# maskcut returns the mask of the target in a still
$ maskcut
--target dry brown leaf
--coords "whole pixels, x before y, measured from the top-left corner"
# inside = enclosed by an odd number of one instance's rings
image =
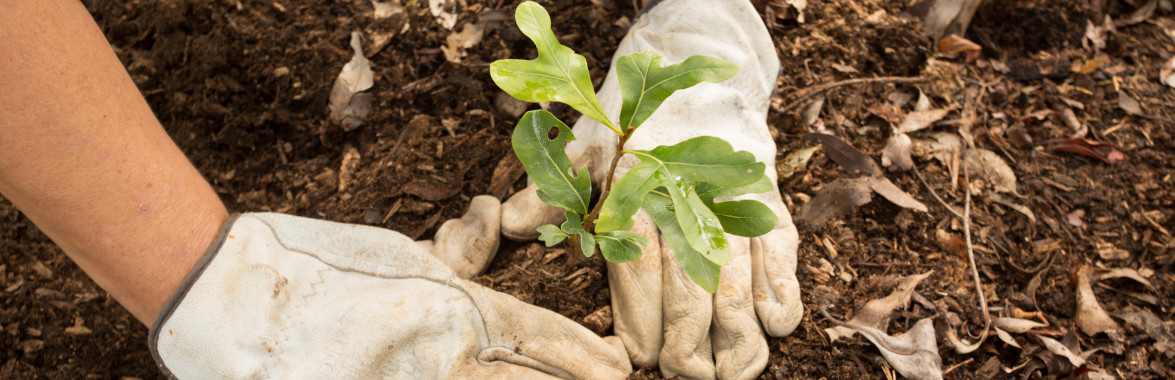
[[[372,0],[371,2],[374,8],[373,17],[379,19],[390,17],[403,12],[403,6],[397,2],[393,1],[383,2]]]
[[[1091,20],[1087,20],[1087,25],[1083,37],[1082,44],[1085,49],[1090,49],[1091,45],[1094,51],[1099,51],[1105,48],[1106,44],[1105,39],[1107,33],[1114,31],[1114,24],[1108,14],[1106,15],[1102,24],[1103,25],[1095,25]]]
[[[1129,113],[1138,116],[1146,116],[1143,111],[1139,102],[1131,97],[1123,91],[1118,91],[1118,107]]]
[[[1046,349],[1055,354],[1066,358],[1076,367],[1080,367],[1085,364],[1086,359],[1072,352],[1070,349],[1060,342],[1054,339],[1042,336],[1038,336]]]
[[[872,198],[869,189],[869,176],[849,179],[839,179],[827,184],[815,193],[814,198],[800,207],[795,216],[798,221],[811,225],[822,225],[834,218],[853,212],[859,207],[870,202]]]
[[[1153,290],[1156,288],[1146,279],[1139,274],[1136,270],[1129,268],[1112,268],[1102,272],[1098,273],[1095,280],[1100,281],[1105,279],[1120,278],[1125,278],[1133,280]]]
[[[821,146],[812,146],[789,154],[782,160],[778,162],[777,167],[778,178],[782,180],[790,177],[800,170],[806,167],[808,162],[815,152]]]
[[[886,297],[870,301],[847,322],[848,323],[882,330],[886,329],[890,315],[894,309],[908,305],[912,293],[919,283],[934,272],[929,271],[925,273],[904,276],[897,288]],[[843,326],[835,326],[825,329],[831,342],[835,342],[839,338],[852,336],[857,330]]]
[[[874,344],[889,364],[900,374],[905,378],[923,380],[938,380],[943,378],[941,367],[942,363],[938,351],[932,318],[925,318],[920,320],[905,333],[895,337],[888,335],[880,330],[866,326],[855,325],[851,323],[845,324],[854,328]]]
[[[981,46],[967,39],[955,34],[953,34],[943,38],[937,42],[936,49],[938,53],[949,58],[954,58],[961,54],[965,54],[965,62],[969,63],[978,58],[982,50]]]
[[[454,12],[450,12],[449,10],[459,10],[460,6],[455,0],[429,0],[429,8],[431,13],[436,19],[441,26],[451,31],[457,22],[458,15]]]
[[[899,169],[904,170],[911,170],[914,164],[911,157],[911,152],[912,142],[908,135],[901,133],[894,133],[888,140],[882,155],[882,166],[888,167],[891,170]]]
[[[826,96],[819,96],[803,108],[801,116],[806,126],[812,126],[816,124],[826,99]]]
[[[1082,331],[1091,336],[1099,333],[1117,331],[1118,326],[1109,316],[1098,302],[1091,286],[1091,275],[1092,269],[1087,266],[1083,266],[1077,270],[1076,276],[1076,294],[1077,310],[1075,318],[1077,325]]]
[[[920,111],[914,111],[908,114],[897,129],[897,133],[909,133],[923,129],[946,116],[952,109],[948,108]]]
[[[928,207],[915,199],[907,193],[899,188],[889,180],[883,177],[874,177],[870,179],[870,188],[875,192],[888,200],[898,206],[923,212],[928,212]]]
[[[868,176],[880,175],[882,171],[873,160],[845,141],[833,135],[820,133],[813,133],[806,136],[808,138],[814,138],[824,145],[825,154],[832,160],[846,170],[850,175],[859,176],[863,175]]]
[[[1046,327],[1047,325],[1042,323],[1030,320],[1016,318],[1000,317],[1002,318],[997,318],[992,321],[993,326],[1014,333],[1024,333],[1035,328]]]
[[[465,24],[460,32],[450,33],[446,38],[446,45],[441,49],[447,61],[454,63],[460,63],[462,58],[466,55],[465,50],[471,48],[479,43],[485,35],[485,23],[478,22]]]
[[[370,110],[371,94],[361,92],[371,88],[374,82],[370,61],[364,56],[358,30],[351,33],[350,45],[353,51],[353,57],[342,69],[332,87],[329,98],[330,104],[331,118],[342,123],[344,130],[350,131],[358,127]]]
[[[1008,332],[1004,330],[997,327],[992,327],[996,332],[999,339],[1012,346],[1018,348],[1022,348]]]
[[[1118,314],[1118,317],[1127,323],[1142,330],[1155,341],[1155,349],[1161,353],[1167,353],[1168,351],[1175,350],[1175,322],[1165,322],[1147,310],[1138,308],[1132,305]]]
[[[1035,223],[1036,219],[1034,213],[1028,207],[1015,202],[1011,199],[1008,198],[998,193],[991,194],[991,199],[995,202],[999,204],[1012,209],[1026,216],[1031,222]]]
[[[978,148],[972,148],[965,151],[964,158],[965,164],[972,175],[976,175],[988,182],[997,192],[1016,193],[1017,185],[1017,179],[1014,172],[1003,159],[997,154],[989,150]]]

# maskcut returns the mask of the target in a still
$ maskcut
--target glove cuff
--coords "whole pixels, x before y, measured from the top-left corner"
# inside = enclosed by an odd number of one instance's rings
[[[160,328],[168,320],[203,273],[219,252],[225,241],[232,227],[241,215],[240,213],[233,213],[221,226],[216,236],[205,253],[189,272],[176,290],[169,298],[161,311],[151,325],[148,340],[149,349],[156,364],[162,373],[169,379],[178,378],[169,370],[159,354],[157,344],[159,340]]]

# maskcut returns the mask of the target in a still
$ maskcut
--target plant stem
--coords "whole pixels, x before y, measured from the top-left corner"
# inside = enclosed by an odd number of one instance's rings
[[[605,182],[605,186],[596,204],[591,211],[585,218],[583,222],[583,226],[585,230],[594,233],[594,222],[601,211],[603,203],[608,197],[619,161],[623,154],[624,146],[626,142],[631,136],[634,129],[632,127],[628,127],[624,134],[619,136],[614,156],[611,162],[610,167]]]

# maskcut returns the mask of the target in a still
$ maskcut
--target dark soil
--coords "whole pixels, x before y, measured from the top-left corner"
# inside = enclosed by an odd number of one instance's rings
[[[507,141],[519,106],[503,100],[487,75],[489,61],[534,55],[534,47],[508,22],[488,21],[485,38],[454,64],[442,52],[450,32],[433,19],[426,1],[407,1],[402,14],[375,20],[370,1],[134,0],[125,2],[99,1],[92,13],[168,131],[233,211],[270,211],[391,228],[414,238],[429,238],[442,221],[460,216],[472,196],[489,193],[504,199],[525,184]],[[1034,211],[1036,221],[994,201],[990,191],[976,193],[972,209],[977,263],[992,308],[1033,310],[1033,297],[1054,332],[1074,328],[1075,298],[1069,277],[1081,266],[1134,268],[1150,275],[1155,291],[1118,279],[1094,290],[1111,315],[1133,304],[1171,324],[1174,298],[1175,150],[1175,91],[1157,81],[1159,67],[1175,53],[1175,45],[1161,25],[1175,25],[1163,10],[1150,21],[1119,28],[1105,39],[1108,62],[1087,75],[1071,69],[1097,56],[1081,44],[1087,21],[1122,17],[1144,1],[1072,0],[1037,2],[985,1],[967,36],[985,49],[978,61],[948,60],[960,79],[918,85],[845,86],[829,93],[821,118],[840,137],[878,160],[891,128],[871,110],[899,92],[926,91],[937,105],[970,105],[976,116],[971,131],[977,146],[996,151],[1012,166],[1019,181],[1017,202]],[[885,378],[892,371],[873,346],[859,336],[830,343],[822,330],[831,325],[814,311],[828,304],[833,315],[847,317],[869,300],[886,296],[899,276],[935,270],[917,292],[974,326],[983,326],[965,253],[939,244],[938,235],[962,236],[961,228],[910,172],[886,172],[891,181],[930,207],[930,213],[913,212],[879,199],[825,226],[800,225],[799,277],[806,317],[792,336],[769,339],[771,359],[761,378]],[[0,378],[160,378],[146,346],[146,330],[91,281],[12,205],[0,200],[0,362]],[[777,108],[812,86],[853,78],[920,75],[933,52],[914,20],[897,17],[909,2],[892,0],[810,2],[802,24],[783,1],[756,1],[775,38],[782,63]],[[579,321],[610,303],[604,266],[597,256],[568,268],[569,249],[506,242],[490,269],[476,281]],[[594,78],[603,79],[612,50],[637,12],[628,1],[545,1],[561,40],[586,56]],[[387,47],[368,53],[375,71],[372,112],[357,130],[345,131],[328,119],[327,95],[336,74],[350,58],[349,34],[363,30],[367,49],[376,34],[393,35]],[[1090,357],[1091,365],[1123,378],[1172,378],[1175,359],[1160,352],[1146,333],[1118,319],[1124,333],[1115,337],[1078,335],[1082,349],[1103,348]],[[943,344],[940,350],[950,378],[1021,377],[1035,366],[1004,374],[1004,370],[1045,354],[1023,353],[993,338],[975,354],[959,355]],[[1089,129],[1088,139],[1112,143],[1127,159],[1111,163],[1042,148],[1038,144],[1071,134],[1059,113],[1033,118],[1034,111],[1057,109],[1066,104]],[[819,151],[807,166],[779,183],[793,213],[825,184],[848,175]],[[810,131],[793,112],[768,116],[782,156],[815,144],[800,137]],[[457,26],[510,15],[518,1],[461,1]],[[945,168],[936,161],[915,159],[931,185],[952,204],[961,206],[962,190],[953,190]],[[894,314],[889,333],[898,333],[935,312],[918,303]],[[1118,88],[1139,102],[1147,117],[1129,115],[1118,106]],[[1075,374],[1071,367],[1055,366],[1032,371],[1032,377],[1065,377]],[[1026,293],[1034,267],[1046,262],[1035,294]],[[577,116],[556,104],[550,109],[566,121]],[[66,334],[76,322],[90,328],[90,334]],[[341,165],[348,151],[360,158],[352,168]],[[659,371],[645,369],[634,378],[660,378]],[[1125,252],[1122,258],[1103,258],[1098,252]],[[610,325],[591,325],[607,336]],[[1019,144],[1026,135],[1036,144]]]

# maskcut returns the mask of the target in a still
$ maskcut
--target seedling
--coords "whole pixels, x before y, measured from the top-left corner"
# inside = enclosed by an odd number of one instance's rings
[[[566,221],[561,226],[545,225],[538,228],[540,238],[548,247],[569,239],[573,249],[591,257],[598,247],[604,258],[617,264],[638,259],[647,240],[643,235],[630,231],[632,217],[642,208],[649,213],[690,277],[707,291],[716,292],[720,269],[729,259],[726,233],[753,238],[773,230],[778,217],[763,203],[751,200],[717,202],[716,198],[771,191],[774,186],[765,174],[765,163],[757,162],[751,152],[735,151],[727,141],[715,137],[703,136],[649,150],[624,150],[624,144],[673,92],[705,82],[719,83],[737,74],[739,67],[719,58],[695,55],[680,63],[662,67],[659,54],[648,51],[621,56],[616,63],[623,105],[617,123],[608,117],[597,99],[584,57],[558,42],[551,29],[550,15],[538,4],[528,1],[516,8],[516,22],[521,31],[535,43],[539,56],[532,60],[501,60],[491,63],[491,77],[500,88],[516,98],[530,102],[553,101],[564,103],[616,132],[616,154],[612,159],[601,195],[595,206],[590,205],[592,190],[587,167],[576,170],[563,148],[575,138],[567,125],[545,110],[526,112],[512,133],[512,148],[537,186],[540,200],[565,210]],[[641,161],[614,182],[618,162],[627,153]]]

